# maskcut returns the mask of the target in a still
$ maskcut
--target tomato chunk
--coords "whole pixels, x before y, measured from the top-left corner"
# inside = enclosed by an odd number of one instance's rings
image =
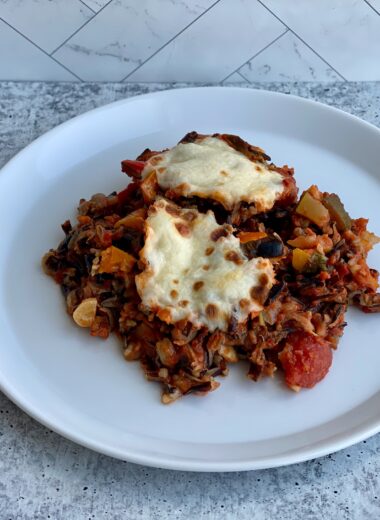
[[[141,183],[137,182],[131,182],[125,189],[121,191],[117,194],[119,204],[124,204],[130,201],[133,197],[139,188]]]
[[[129,176],[135,179],[140,179],[141,177],[141,173],[145,166],[145,162],[143,161],[129,160],[125,160],[121,162],[122,170],[122,171],[128,175]]]
[[[330,343],[319,337],[303,331],[298,331],[291,334],[287,337],[285,347],[279,355],[279,358],[285,373],[285,380],[287,385],[294,389],[298,389],[298,387],[311,388],[326,376],[332,363],[332,353]]]

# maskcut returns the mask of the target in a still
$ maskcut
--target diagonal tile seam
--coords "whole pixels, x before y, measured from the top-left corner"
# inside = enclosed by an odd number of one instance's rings
[[[222,0],[216,0],[215,2],[193,20],[174,36],[159,48],[150,56],[145,60],[138,66],[130,72],[123,78],[119,81],[123,82],[131,76],[135,72],[145,65],[149,61],[163,49],[172,42],[180,35],[196,22],[203,16],[208,12],[217,4]]]
[[[250,84],[249,80],[245,78],[243,74],[238,71],[236,71],[236,74],[240,76],[241,80],[241,82],[249,83]],[[225,86],[227,84],[228,86],[228,83],[226,83],[226,80],[222,80],[217,83],[217,84],[221,86]],[[228,79],[230,76],[230,75],[226,78]]]
[[[237,71],[237,73],[241,78],[249,83],[251,83],[244,75],[244,74],[239,71]]]
[[[222,81],[223,82],[225,81],[236,72],[240,74],[243,78],[244,77],[243,75],[239,73],[239,69],[258,56],[267,49],[279,40],[287,33],[290,32],[288,28],[278,36],[272,41],[269,43],[256,53],[243,63],[239,65],[239,67],[234,70],[225,77]],[[246,81],[249,81],[245,77]]]
[[[89,6],[82,0],[78,0],[81,4],[90,10],[95,14],[96,14],[96,11]]]
[[[104,9],[108,7],[113,0],[109,0],[98,12],[95,12],[91,9],[94,13],[94,15],[87,20],[68,37],[56,48],[50,53],[50,57],[51,56],[55,53],[62,47],[73,37],[81,30],[90,22],[100,14]]]
[[[262,0],[256,0],[266,9],[278,20],[296,37],[305,45],[317,56],[326,64],[340,77],[347,83],[347,79],[335,68],[321,55],[317,52],[302,38],[293,30],[278,16],[269,8],[268,8]]]
[[[280,35],[265,47],[244,63],[222,80],[222,82],[226,81],[232,74],[236,73],[240,75],[244,80],[250,83],[254,83],[246,77],[240,70],[240,69],[253,60],[264,51],[266,50],[288,33],[293,33],[294,37],[298,39],[303,43],[311,50],[314,50],[309,46],[290,29],[288,27],[285,32]],[[346,81],[336,70],[323,60],[327,65]],[[317,53],[314,52],[318,57]]]
[[[364,0],[364,1],[368,6],[369,7],[378,15],[380,15],[380,13],[373,5],[368,2],[368,0]]]
[[[61,63],[42,48],[26,36],[13,26],[7,22],[7,21],[0,17],[0,20],[31,44],[38,49],[44,54],[51,59],[68,72],[79,81],[83,82],[83,80],[76,74],[67,67]]]

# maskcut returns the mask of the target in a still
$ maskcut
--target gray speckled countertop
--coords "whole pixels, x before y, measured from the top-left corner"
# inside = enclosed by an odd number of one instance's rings
[[[380,519],[380,434],[362,443],[333,455],[288,467],[244,473],[200,474],[148,468],[112,459],[76,445],[35,422],[0,393],[0,520],[39,519],[178,519],[279,519],[283,520],[342,519]],[[112,84],[24,83],[2,82],[0,86],[0,166],[35,138],[65,120],[98,106],[132,95],[184,85],[152,84]],[[380,126],[380,83],[355,83],[311,84],[260,84],[252,87],[281,91],[315,99],[342,109]]]

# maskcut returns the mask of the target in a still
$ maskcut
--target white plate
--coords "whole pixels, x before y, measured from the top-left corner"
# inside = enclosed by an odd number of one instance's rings
[[[190,396],[170,406],[160,405],[160,386],[145,381],[138,364],[125,362],[115,338],[106,341],[90,338],[86,331],[77,328],[66,314],[59,288],[40,271],[41,255],[63,237],[59,225],[68,217],[74,217],[78,200],[97,192],[108,192],[124,188],[128,180],[120,171],[120,160],[133,158],[146,147],[160,149],[172,145],[188,131],[235,133],[265,149],[276,163],[294,165],[300,189],[315,183],[323,190],[336,192],[341,195],[351,215],[369,217],[372,230],[380,234],[380,130],[354,117],[311,101],[275,93],[234,88],[200,88],[169,91],[137,97],[102,107],[69,121],[41,137],[10,161],[0,173],[1,204],[0,209],[0,388],[16,403],[37,420],[78,443],[112,456],[152,466],[199,471],[228,471],[272,467],[301,461],[332,452],[364,439],[380,430],[380,350],[379,346],[380,316],[350,311],[347,326],[329,374],[315,389],[294,394],[285,388],[280,377],[253,383],[244,377],[245,367],[234,367],[217,391],[204,398]],[[380,267],[379,249],[370,256],[370,265]]]

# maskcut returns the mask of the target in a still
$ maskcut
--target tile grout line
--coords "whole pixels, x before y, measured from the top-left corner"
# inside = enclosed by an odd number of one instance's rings
[[[370,4],[368,0],[364,0],[364,1],[368,6],[369,7],[378,15],[380,16],[380,12],[379,11],[378,12],[376,8],[371,5],[373,4]]]
[[[243,80],[249,84],[251,84],[251,82],[246,78],[245,78],[243,74],[238,71],[235,72],[235,73],[240,76],[241,80]],[[223,86],[224,85],[226,80],[224,80],[217,83]],[[228,77],[230,77],[229,75]]]
[[[316,55],[326,64],[337,74],[347,83],[347,79],[325,59],[318,53],[304,40],[293,30],[280,18],[269,8],[264,4],[262,0],[256,0],[266,9],[286,27],[287,27],[290,32],[295,36],[303,43]]]
[[[51,59],[55,62],[61,67],[67,71],[76,78],[80,81],[83,82],[83,81],[78,75],[73,72],[67,67],[61,63],[52,56],[46,51],[26,36],[23,34],[17,29],[7,22],[7,21],[0,17],[0,20],[8,26],[23,38],[29,42],[31,44],[38,49],[45,55]]]
[[[291,29],[290,28],[290,32],[297,38],[305,45],[331,69],[344,81],[347,82],[348,80],[334,67],[318,53],[304,40],[296,33]]]
[[[237,73],[240,77],[246,81],[251,84],[251,82],[239,71],[237,71]]]
[[[163,49],[172,42],[203,16],[213,8],[217,4],[222,0],[217,0],[203,12],[192,21],[174,36],[158,49],[138,66],[119,81],[124,82],[128,78],[135,72],[138,70],[149,61]]]
[[[62,47],[73,37],[89,23],[97,17],[113,0],[109,0],[109,2],[102,7],[98,12],[94,12],[94,15],[91,17],[84,23],[78,28],[67,38],[50,53],[50,57],[51,56],[55,53]]]
[[[96,11],[95,11],[82,0],[78,0],[81,4],[90,10],[95,14],[96,14]]]
[[[239,67],[234,70],[225,77],[222,81],[223,82],[227,80],[231,75],[239,71],[240,67],[241,68],[249,62],[254,59],[267,49],[273,44],[277,42],[280,39],[288,32],[289,32],[289,28],[286,29],[286,30],[279,35],[273,40],[243,63],[239,65]]]

